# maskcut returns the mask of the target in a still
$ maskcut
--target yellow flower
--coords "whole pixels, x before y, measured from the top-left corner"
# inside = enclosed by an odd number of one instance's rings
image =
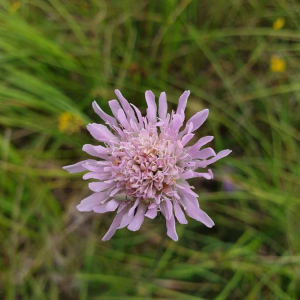
[[[279,17],[273,24],[273,28],[274,30],[278,30],[282,28],[283,26],[284,28],[285,23],[285,19],[281,17]]]
[[[286,68],[286,63],[284,59],[276,55],[272,55],[270,61],[270,68],[272,72],[284,72]]]
[[[61,114],[58,119],[58,128],[60,132],[65,132],[71,134],[78,132],[81,128],[83,124],[83,122],[80,116],[78,115],[71,114],[70,112],[65,112]]]
[[[16,12],[20,7],[21,5],[20,1],[15,1],[15,3],[14,1],[9,9],[9,12],[12,14]]]

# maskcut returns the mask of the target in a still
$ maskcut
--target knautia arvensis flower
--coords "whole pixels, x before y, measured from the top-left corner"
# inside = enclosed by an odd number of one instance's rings
[[[146,91],[145,96],[148,107],[146,116],[142,116],[140,110],[125,99],[118,89],[115,93],[120,101],[112,100],[108,102],[114,117],[106,114],[94,100],[93,108],[107,126],[94,123],[90,124],[86,127],[94,138],[104,145],[84,145],[83,150],[98,159],[90,159],[63,168],[72,173],[90,171],[83,176],[84,179],[93,179],[97,181],[89,183],[89,187],[94,193],[81,201],[77,207],[78,211],[93,211],[97,213],[116,212],[114,219],[103,240],[109,240],[118,229],[126,227],[130,230],[135,231],[141,227],[145,217],[154,219],[160,211],[165,218],[168,236],[176,241],[178,238],[175,227],[175,218],[182,224],[187,224],[186,215],[203,223],[208,227],[212,227],[214,223],[211,219],[199,206],[197,195],[187,181],[189,178],[201,177],[212,180],[213,176],[211,169],[197,173],[197,169],[206,169],[208,165],[228,155],[232,151],[224,150],[216,154],[211,147],[201,148],[212,140],[212,136],[201,137],[194,145],[187,146],[194,136],[194,132],[204,123],[208,116],[208,109],[204,109],[193,116],[184,124],[186,104],[190,91],[186,91],[181,95],[176,112],[168,113],[166,96],[164,92],[160,94],[158,109],[154,94],[150,91]]]

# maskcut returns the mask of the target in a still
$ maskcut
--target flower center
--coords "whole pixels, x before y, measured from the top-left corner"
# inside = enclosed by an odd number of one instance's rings
[[[180,178],[179,173],[179,168],[177,165],[177,155],[176,157],[177,146],[174,142],[168,139],[164,139],[155,134],[150,134],[142,131],[138,136],[130,136],[128,140],[120,142],[119,146],[115,148],[112,154],[115,159],[113,165],[116,171],[116,180],[118,181],[119,187],[125,189],[125,194],[130,197],[142,199],[149,204],[155,199],[159,198],[163,194],[168,195],[172,190],[172,185]]]

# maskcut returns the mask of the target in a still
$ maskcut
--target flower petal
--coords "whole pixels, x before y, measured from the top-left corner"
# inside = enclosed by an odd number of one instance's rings
[[[83,177],[84,180],[90,179],[107,180],[111,177],[111,173],[99,173],[89,172],[83,175]]]
[[[146,214],[144,215],[147,217],[151,219],[154,219],[157,215],[157,208],[155,208],[149,209],[148,207],[148,210]]]
[[[224,157],[228,155],[233,151],[231,150],[226,149],[221,151],[214,157],[206,161],[197,161],[195,167],[196,165],[196,168],[200,167],[201,168],[205,168],[209,165]]]
[[[114,183],[98,182],[90,182],[89,185],[89,189],[95,192],[101,192],[105,190],[114,186],[116,184]]]
[[[174,208],[174,212],[177,219],[179,223],[183,224],[187,224],[188,223],[182,210],[178,202],[179,201],[174,201],[173,204]]]
[[[209,173],[204,173],[194,172],[193,170],[189,170],[187,171],[181,175],[181,178],[186,179],[188,179],[198,177],[203,177],[209,180],[213,178],[212,177],[211,173],[207,172]]]
[[[116,119],[118,119],[118,113],[119,109],[122,109],[118,101],[114,99],[115,100],[110,100],[108,103],[113,114]]]
[[[196,220],[199,221],[205,225],[210,228],[214,226],[214,222],[212,220],[204,211],[200,209],[199,204],[199,203],[196,197],[189,194],[181,191],[181,195],[180,200],[182,202],[186,209],[185,210],[187,215]]]
[[[192,132],[194,132],[196,130],[204,123],[208,116],[209,112],[208,108],[203,110],[197,113],[188,120],[186,126],[189,126],[191,122],[192,124],[193,122],[193,127]]]
[[[185,135],[184,135],[181,140],[183,148],[195,135],[196,134],[189,133]]]
[[[178,114],[174,114],[172,120],[172,125],[171,132],[173,136],[177,136],[179,129],[182,127],[183,123],[183,117]]]
[[[206,148],[193,154],[192,155],[193,159],[206,159],[212,156],[216,156],[216,154],[214,150],[212,148],[208,147],[209,148]]]
[[[118,207],[120,203],[121,202],[114,200],[116,199],[114,199],[110,200],[108,203],[107,201],[106,208],[108,211],[115,211]]]
[[[129,129],[131,127],[126,117],[123,109],[119,109],[118,112],[118,119],[120,123],[125,129]]]
[[[175,219],[173,214],[169,220],[168,219],[166,220],[167,234],[169,237],[175,241],[178,241],[178,236],[176,230],[175,223]]]
[[[132,104],[131,104],[133,107],[138,118],[138,124],[143,127],[143,119],[142,115],[140,111],[137,107]]]
[[[102,239],[102,241],[106,241],[110,239],[115,233],[119,226],[123,217],[126,212],[126,210],[122,210],[118,213],[117,213],[109,229],[105,235]]]
[[[101,165],[99,160],[94,162],[87,162],[83,164],[83,167],[87,170],[91,171],[95,173],[102,173],[106,171],[104,171],[105,165]]]
[[[186,210],[187,215],[196,220],[202,223],[208,227],[211,228],[215,225],[213,221],[204,211],[199,208],[195,208],[193,209],[188,207]]]
[[[176,113],[177,114],[182,115],[180,116],[184,119],[185,114],[184,113],[187,103],[187,100],[190,94],[190,91],[188,90],[186,91],[180,96],[178,105]]]
[[[105,203],[103,204],[102,204],[98,206],[93,207],[93,211],[97,213],[105,213],[109,211],[106,209],[106,203]]]
[[[131,207],[129,211],[129,215],[134,214],[135,210],[138,205],[140,201],[138,198],[134,203],[132,207]]]
[[[137,122],[134,111],[127,100],[126,99],[117,88],[115,91],[115,93],[117,96],[127,116],[127,117],[129,120],[132,119]]]
[[[160,205],[161,211],[167,220],[169,220],[171,217],[173,213],[172,212],[172,204],[170,200],[168,199],[163,199],[165,200],[160,203]]]
[[[99,146],[94,146],[94,148],[96,151],[98,153],[102,155],[106,155],[110,153],[111,150],[109,148],[101,146],[102,145],[97,145]]]
[[[146,205],[140,203],[138,207],[137,211],[133,219],[130,223],[128,227],[127,228],[132,231],[136,231],[139,230],[144,220],[146,208]]]
[[[113,126],[118,126],[117,121],[115,119],[104,112],[97,103],[96,101],[93,101],[92,106],[94,110],[99,116],[100,118],[112,127]]]
[[[212,177],[210,173],[208,172],[209,173],[194,172],[194,176],[195,178],[198,177],[204,177],[204,178],[209,180],[213,178]]]
[[[225,149],[227,150],[223,150],[219,152],[216,156],[207,161],[208,164],[211,164],[220,159],[224,157],[229,155],[232,151],[233,150]]]
[[[212,136],[207,136],[200,138],[195,144],[187,149],[187,150],[189,154],[193,154],[195,152],[199,151],[199,148],[200,150],[202,146],[208,143],[213,140],[214,137]]]
[[[85,160],[72,165],[64,166],[63,169],[68,171],[70,173],[77,173],[81,172],[86,171],[86,169],[83,165],[83,164],[88,163],[94,163],[98,162],[96,160],[88,159],[89,160]]]
[[[87,125],[87,128],[92,136],[99,141],[104,142],[108,142],[114,140],[116,140],[116,136],[105,126],[101,124],[92,123]]]
[[[161,120],[165,120],[167,115],[167,107],[168,109],[167,103],[166,94],[167,93],[163,92],[160,94],[159,101],[159,117]]]
[[[119,229],[123,228],[129,225],[129,223],[133,220],[134,216],[133,214],[129,215],[128,213],[128,209],[126,209],[127,211],[123,217],[120,225],[118,228]]]
[[[85,144],[82,149],[84,151],[90,155],[104,159],[108,159],[108,155],[104,154],[100,154],[96,149],[97,146],[92,145],[88,144]]]
[[[98,192],[100,193],[95,193],[86,198],[81,201],[79,205],[77,205],[77,209],[80,211],[92,211],[93,209],[93,207],[97,206],[103,202],[108,196],[106,192]]]
[[[157,119],[157,106],[155,102],[155,97],[152,91],[146,91],[145,96],[148,107],[147,112],[147,118],[149,123],[155,124]]]

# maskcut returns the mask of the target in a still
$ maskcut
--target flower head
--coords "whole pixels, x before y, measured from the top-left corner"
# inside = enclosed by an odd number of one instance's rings
[[[285,19],[281,17],[280,17],[276,19],[273,24],[273,29],[276,30],[280,30],[283,26],[284,28],[285,23]]]
[[[190,91],[186,91],[181,95],[176,112],[167,113],[167,101],[165,92],[160,95],[158,109],[154,94],[150,91],[146,91],[145,96],[148,107],[146,116],[143,117],[139,109],[127,101],[117,89],[116,94],[119,100],[110,100],[109,104],[114,117],[107,115],[94,100],[93,105],[94,110],[109,127],[97,123],[89,124],[87,128],[93,137],[105,145],[84,145],[83,150],[98,159],[90,159],[63,168],[72,173],[90,171],[83,176],[84,179],[93,179],[97,181],[89,183],[89,187],[94,193],[81,201],[77,207],[78,211],[93,211],[97,213],[104,213],[117,210],[115,217],[103,240],[107,240],[111,238],[118,228],[126,227],[130,230],[135,231],[141,227],[145,216],[152,219],[156,217],[159,211],[166,218],[167,235],[174,240],[178,239],[175,227],[175,216],[180,224],[186,224],[187,222],[184,212],[190,217],[204,223],[207,227],[211,227],[215,224],[206,213],[200,209],[196,194],[186,180],[197,176],[209,179],[213,178],[212,170],[197,173],[197,169],[206,169],[207,166],[229,154],[231,150],[222,150],[217,155],[211,147],[200,149],[214,138],[210,136],[203,137],[191,146],[186,146],[194,136],[194,132],[204,123],[208,116],[208,109],[202,110],[189,119],[184,127],[185,112],[184,113]]]
[[[270,59],[270,67],[271,71],[277,73],[281,73],[285,71],[286,67],[286,63],[284,59],[276,55],[272,55]]]
[[[60,132],[65,132],[71,134],[78,132],[81,128],[83,124],[83,122],[80,116],[72,114],[69,112],[65,112],[61,114],[58,119],[58,128]]]
[[[11,6],[9,10],[10,13],[13,14],[21,7],[21,5],[20,1],[14,1]]]

